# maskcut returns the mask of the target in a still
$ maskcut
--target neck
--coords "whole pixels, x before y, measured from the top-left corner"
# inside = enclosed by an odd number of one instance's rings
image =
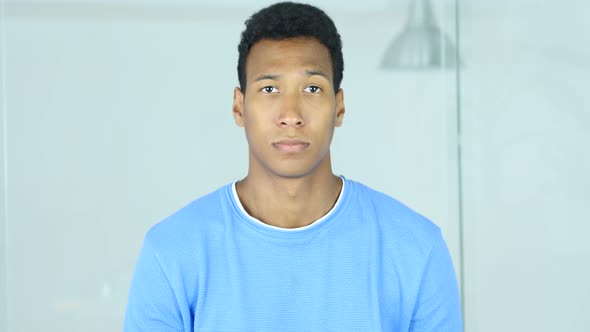
[[[337,200],[342,187],[342,180],[333,174],[330,167],[327,171],[295,178],[289,178],[266,174],[249,172],[247,177],[237,183],[236,188],[239,198],[246,211],[253,217],[267,224],[283,228],[296,228],[309,225],[329,212]]]

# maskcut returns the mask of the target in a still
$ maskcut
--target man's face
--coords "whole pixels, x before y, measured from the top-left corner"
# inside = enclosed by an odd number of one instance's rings
[[[297,37],[279,41],[263,39],[251,47],[246,63],[246,91],[235,88],[233,111],[235,121],[239,126],[244,127],[249,146],[250,164],[250,172],[263,172],[277,176],[293,178],[302,177],[330,167],[330,146],[335,128],[341,125],[344,113],[343,91],[334,92],[331,57],[327,48],[314,38],[301,38]]]

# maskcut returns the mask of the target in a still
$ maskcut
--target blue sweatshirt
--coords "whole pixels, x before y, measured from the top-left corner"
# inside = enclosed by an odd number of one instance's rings
[[[308,226],[292,229],[279,228],[264,223],[248,215],[237,197],[234,184],[229,184],[191,203],[149,230],[145,237],[130,288],[124,326],[125,331],[381,331],[463,331],[458,287],[451,259],[439,228],[427,219],[390,197],[343,177],[344,186],[336,204],[328,214]]]

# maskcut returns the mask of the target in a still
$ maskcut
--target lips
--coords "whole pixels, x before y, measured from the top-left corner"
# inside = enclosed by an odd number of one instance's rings
[[[300,152],[304,150],[310,145],[308,142],[298,139],[283,139],[273,143],[272,145],[280,151],[293,153],[294,152]]]

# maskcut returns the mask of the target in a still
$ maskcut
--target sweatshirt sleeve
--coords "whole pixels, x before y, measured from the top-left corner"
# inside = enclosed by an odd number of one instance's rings
[[[128,296],[128,300],[124,322],[124,332],[162,331],[161,332],[183,331],[183,325],[181,312],[174,291],[158,256],[156,251],[153,248],[149,240],[149,236],[146,235],[139,257],[137,261]]]
[[[410,327],[411,332],[435,331],[444,332],[459,332],[463,330],[462,321],[462,316],[459,290],[453,264],[446,244],[439,230],[424,269],[419,292]]]

